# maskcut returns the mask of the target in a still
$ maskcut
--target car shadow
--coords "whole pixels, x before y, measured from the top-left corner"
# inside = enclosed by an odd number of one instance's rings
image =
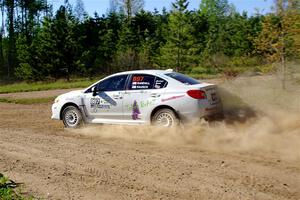
[[[234,122],[244,123],[251,119],[256,117],[257,115],[257,111],[248,104],[244,102],[241,98],[229,91],[223,88],[219,88],[219,93],[221,97],[223,106],[223,116],[224,114],[223,121],[224,121],[229,124],[236,123]]]

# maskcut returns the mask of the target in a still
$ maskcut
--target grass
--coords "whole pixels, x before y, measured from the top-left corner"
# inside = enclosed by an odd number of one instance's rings
[[[23,83],[19,83],[4,85],[0,85],[0,94],[5,93],[27,92],[32,91],[52,90],[57,89],[63,89],[78,88],[82,88],[87,87],[97,81],[99,79],[93,80],[78,79],[70,82],[63,81],[59,81],[47,83],[43,82],[27,83],[21,82]]]
[[[0,103],[8,103],[19,104],[28,105],[44,103],[48,103],[54,101],[55,97],[47,97],[45,98],[27,98],[21,99],[5,98],[0,98]]]
[[[222,75],[218,74],[186,74],[189,76],[195,79],[211,79],[218,78]]]
[[[30,197],[26,197],[23,195],[22,194],[20,189],[18,188],[20,184],[14,182],[10,180],[7,177],[3,176],[0,172],[0,199],[3,200],[31,200],[34,198]]]

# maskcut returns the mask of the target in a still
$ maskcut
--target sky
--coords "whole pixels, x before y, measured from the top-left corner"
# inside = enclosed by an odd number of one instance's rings
[[[271,5],[273,1],[274,0],[227,0],[234,5],[239,12],[246,11],[247,11],[249,15],[252,15],[256,13],[256,9],[258,9],[260,13],[264,14],[270,11]],[[92,15],[95,11],[100,15],[104,14],[108,14],[107,13],[109,6],[109,0],[82,0],[84,4],[85,10],[89,13],[87,14]],[[169,10],[171,9],[171,3],[175,1],[176,0],[145,0],[145,5],[144,9],[150,11],[154,11],[155,7],[157,10],[161,11],[163,7],[166,7],[168,11]],[[189,0],[190,4],[189,5],[189,9],[191,10],[198,9],[200,4],[201,0]],[[59,7],[61,5],[64,3],[64,0],[48,0],[48,2],[52,2],[53,3],[54,11],[56,11]],[[69,2],[73,5],[75,5],[76,0],[69,0]]]

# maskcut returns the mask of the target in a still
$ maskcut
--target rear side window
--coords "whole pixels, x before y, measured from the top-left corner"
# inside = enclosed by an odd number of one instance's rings
[[[154,89],[158,89],[165,88],[167,86],[168,82],[161,78],[157,77],[156,78],[154,84]]]
[[[197,80],[182,74],[174,72],[166,74],[165,75],[170,77],[186,85],[194,85],[199,84],[201,83]]]
[[[165,80],[158,77],[152,75],[142,74],[133,74],[129,83],[129,90],[140,90],[155,89],[159,89],[163,88],[167,86],[167,82]]]

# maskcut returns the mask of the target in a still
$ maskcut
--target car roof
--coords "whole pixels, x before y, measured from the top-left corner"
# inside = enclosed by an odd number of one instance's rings
[[[169,73],[174,71],[170,69],[166,70],[136,70],[130,71],[120,72],[112,75],[117,75],[132,74],[154,74],[152,75],[159,74],[165,74],[169,72]]]

